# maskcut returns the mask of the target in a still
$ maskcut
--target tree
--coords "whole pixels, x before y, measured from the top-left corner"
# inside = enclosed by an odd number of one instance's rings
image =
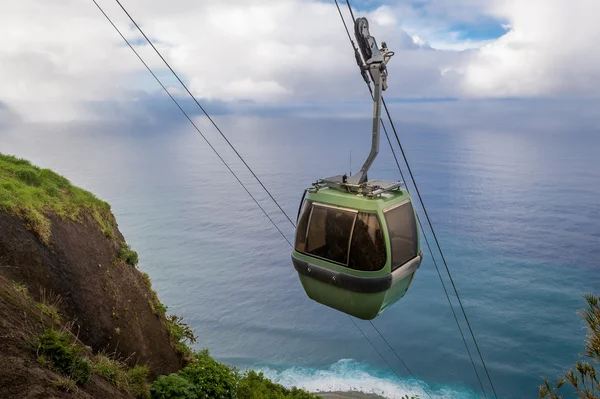
[[[561,390],[564,385],[568,383],[575,391],[579,396],[580,399],[600,399],[600,384],[595,366],[600,366],[600,297],[593,295],[585,295],[584,297],[587,302],[588,308],[580,312],[588,325],[588,329],[584,354],[585,358],[577,361],[572,369],[565,371],[564,376],[552,385],[545,377],[544,384],[539,387],[539,399],[562,399]]]

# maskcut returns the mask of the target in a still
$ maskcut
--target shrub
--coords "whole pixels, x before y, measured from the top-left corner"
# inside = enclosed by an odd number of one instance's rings
[[[290,389],[286,388],[279,384],[275,383],[268,379],[262,374],[251,370],[244,373],[239,380],[237,391],[238,399],[307,399],[314,398],[314,395],[295,387]]]
[[[181,370],[179,374],[194,385],[196,394],[199,397],[226,399],[234,399],[236,396],[236,390],[237,376],[229,367],[216,361],[208,356],[198,356],[195,361]]]
[[[139,260],[137,252],[131,249],[130,245],[126,244],[128,243],[123,242],[122,245],[121,249],[119,251],[119,258],[126,262],[128,264],[135,267],[138,263]]]
[[[49,329],[38,338],[37,345],[38,354],[42,354],[51,360],[55,367],[66,374],[69,372],[71,364],[74,358],[78,356],[82,350],[81,348],[72,344],[71,339],[68,334],[53,329]]]
[[[151,395],[152,399],[195,399],[197,398],[195,385],[183,377],[177,374],[171,374],[166,376],[161,376],[155,380],[151,387]]]
[[[37,339],[36,348],[39,356],[43,356],[51,361],[53,366],[63,373],[70,376],[76,383],[83,384],[89,380],[91,373],[92,367],[91,363],[88,359],[81,356],[83,348],[73,343],[72,338],[69,334],[52,329],[48,330]]]
[[[166,319],[166,323],[170,336],[173,347],[179,352],[185,356],[192,356],[192,351],[189,347],[186,342],[193,344],[197,341],[197,336],[195,335],[193,330],[188,324],[184,322],[182,317],[175,315],[169,315]]]
[[[152,384],[151,393],[153,399],[166,399],[175,398],[186,399],[190,398],[249,399],[313,399],[317,397],[303,390],[294,387],[290,389],[284,387],[265,378],[263,374],[249,371],[241,375],[235,370],[214,360],[209,354],[208,350],[194,353],[190,364],[178,373],[160,377]]]
[[[89,381],[92,371],[92,363],[89,358],[83,357],[74,357],[70,365],[69,370],[69,375],[77,384],[82,385]]]
[[[146,398],[150,397],[150,386],[148,383],[149,368],[145,365],[137,365],[129,370],[128,374],[129,382],[129,391],[134,397],[139,398]]]

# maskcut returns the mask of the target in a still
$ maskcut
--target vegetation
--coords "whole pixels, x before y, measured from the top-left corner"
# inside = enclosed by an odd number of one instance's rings
[[[289,398],[304,399],[314,398],[315,396],[295,387],[288,389],[267,379],[263,374],[250,370],[243,374],[239,380],[237,389],[238,399],[285,399]]]
[[[193,355],[192,349],[188,345],[196,344],[197,338],[190,326],[184,322],[182,317],[175,315],[166,315],[168,308],[160,302],[156,291],[151,289],[152,287],[150,279],[146,273],[142,273],[142,280],[144,284],[149,290],[151,294],[148,303],[152,312],[158,317],[162,319],[169,333],[170,341],[173,348],[182,355],[187,360],[191,359]]]
[[[30,294],[28,288],[23,284],[16,282],[12,282],[12,285],[15,290],[27,298],[30,298]]]
[[[176,350],[187,358],[192,357],[193,351],[189,348],[188,343],[193,344],[197,342],[197,337],[189,325],[184,322],[182,317],[175,315],[169,315],[166,319],[166,325],[170,335],[171,343]]]
[[[54,387],[59,390],[68,392],[72,392],[76,390],[77,386],[74,380],[67,376],[61,376],[56,379],[53,382]]]
[[[73,391],[75,384],[83,385],[90,379],[92,372],[107,379],[116,388],[137,398],[150,398],[150,385],[148,381],[149,367],[140,365],[130,368],[124,363],[113,359],[105,355],[95,355],[92,360],[82,355],[84,348],[74,342],[72,335],[61,331],[50,329],[40,336],[35,344],[39,363],[45,365],[66,375],[56,380],[54,385],[60,390]]]
[[[103,354],[99,354],[94,357],[94,364],[93,369],[94,373],[103,377],[119,390],[127,391],[129,384],[127,369],[124,363],[115,360]]]
[[[586,295],[587,308],[580,313],[586,321],[588,327],[587,338],[585,344],[584,358],[577,361],[573,368],[564,372],[564,377],[552,384],[544,377],[544,383],[539,390],[539,399],[563,399],[561,392],[565,384],[573,389],[581,399],[600,399],[600,382],[595,367],[600,365],[600,297],[593,295]]]
[[[137,398],[150,398],[150,385],[148,382],[149,371],[149,367],[145,365],[137,365],[128,370],[129,384],[129,388],[128,392]]]
[[[53,329],[50,329],[40,336],[34,344],[38,355],[38,361],[40,356],[52,363],[53,367],[69,377],[78,384],[85,384],[90,378],[92,369],[92,365],[89,359],[82,356],[83,348],[75,343],[73,337],[67,333]]]
[[[193,399],[197,398],[196,391],[196,386],[191,382],[178,374],[172,374],[165,376],[160,376],[151,386],[151,398],[170,399]]]
[[[59,308],[62,301],[60,297],[47,294],[46,291],[42,289],[40,292],[40,302],[36,302],[36,306],[40,311],[54,320],[54,321],[59,322],[61,321],[61,317],[59,312]]]
[[[137,252],[131,249],[130,245],[123,241],[121,249],[119,251],[119,258],[126,262],[128,264],[134,267],[137,266],[139,260]]]
[[[104,354],[94,355],[71,334],[68,326],[59,329],[52,327],[31,341],[38,363],[60,374],[52,383],[56,389],[68,392],[77,392],[77,385],[85,385],[94,374],[94,379],[103,378],[126,395],[138,398],[175,398],[274,399],[307,399],[316,397],[307,392],[296,388],[288,389],[265,378],[263,374],[252,371],[242,372],[214,360],[207,351],[195,352],[187,345],[196,343],[197,338],[191,328],[177,315],[167,315],[167,307],[160,302],[156,293],[152,290],[149,276],[143,272],[140,280],[148,290],[147,298],[151,309],[167,328],[173,348],[184,356],[187,366],[177,373],[159,377],[153,384],[149,384],[149,368],[141,364],[131,368],[124,363]],[[0,211],[5,211],[18,217],[48,245],[51,237],[51,217],[55,216],[81,222],[94,222],[105,236],[111,239],[115,238],[116,224],[109,205],[88,192],[74,186],[65,178],[47,169],[41,169],[22,159],[0,154]],[[59,296],[47,295],[45,291],[40,291],[40,302],[32,303],[44,314],[54,320],[53,326],[64,323],[60,316],[61,300]],[[124,241],[113,264],[127,264],[136,268],[139,261],[138,254]],[[26,285],[13,282],[13,288],[33,302]],[[128,330],[115,327],[113,332],[117,335],[126,334]]]
[[[193,362],[177,373],[159,377],[151,386],[151,395],[152,399],[168,399],[173,398],[190,399],[203,398],[242,399],[305,399],[316,398],[316,396],[297,388],[288,389],[265,378],[263,374],[250,371],[242,373],[216,361],[209,355],[208,351],[205,350],[194,354]]]
[[[51,213],[74,220],[80,220],[85,212],[94,219],[103,233],[108,236],[113,235],[113,227],[114,220],[110,212],[110,206],[87,191],[74,186],[65,178],[48,169],[42,169],[33,165],[29,161],[12,156],[0,154],[0,210],[4,210],[21,218],[29,228],[37,234],[44,243],[48,244],[51,234],[49,214]]]
[[[216,361],[211,357],[206,354],[198,354],[192,363],[180,371],[179,375],[191,382],[195,387],[195,392],[198,397],[218,398],[227,399],[234,399],[236,390],[236,376],[229,367]]]
[[[113,359],[104,354],[99,354],[94,357],[93,362],[93,369],[94,373],[105,378],[114,386],[122,392],[128,393],[137,398],[148,398],[150,395],[150,385],[148,381],[149,367],[140,365],[130,368],[123,362]]]

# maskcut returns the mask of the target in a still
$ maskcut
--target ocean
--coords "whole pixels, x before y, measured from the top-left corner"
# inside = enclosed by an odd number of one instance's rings
[[[24,157],[43,167],[52,168],[110,203],[126,239],[140,255],[140,268],[151,276],[155,289],[170,311],[182,316],[198,335],[197,349],[207,347],[215,358],[241,368],[253,367],[284,384],[300,386],[314,391],[351,390],[377,393],[392,399],[416,393],[422,398],[482,398],[482,391],[460,336],[429,252],[423,244],[424,260],[407,295],[373,322],[412,372],[412,376],[366,321],[355,320],[376,348],[377,352],[345,315],[311,301],[305,295],[290,261],[290,248],[197,133],[169,107],[165,118],[62,124],[14,124],[0,128],[0,151]],[[483,106],[468,104],[392,104],[403,145],[499,398],[534,398],[543,376],[555,378],[578,359],[586,335],[583,322],[576,312],[584,306],[583,293],[600,293],[600,157],[600,133],[595,124],[559,104],[534,105],[534,114],[522,112],[528,103],[498,102],[502,111],[494,111],[494,102]],[[302,191],[318,178],[357,170],[369,150],[370,124],[368,107],[356,114],[330,116],[309,110],[304,114],[216,115],[216,121],[289,215],[295,218]],[[197,116],[200,126],[291,241],[295,231],[231,151],[202,117]],[[384,135],[379,155],[369,177],[400,180]],[[466,337],[488,397],[494,397],[468,333]]]

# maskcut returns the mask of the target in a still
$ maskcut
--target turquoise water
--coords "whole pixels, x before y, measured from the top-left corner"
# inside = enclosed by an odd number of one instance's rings
[[[115,123],[110,125],[20,126],[5,128],[0,132],[0,150],[28,158],[41,165],[55,169],[112,204],[122,232],[140,255],[140,268],[149,273],[163,301],[195,329],[199,337],[198,348],[208,347],[215,357],[240,367],[254,367],[287,385],[299,385],[312,390],[360,390],[397,398],[408,393],[437,398],[481,398],[482,394],[428,252],[407,297],[373,321],[428,391],[424,392],[366,322],[357,322],[402,378],[400,382],[346,316],[306,299],[290,261],[290,248],[197,135],[185,123],[155,124]],[[401,124],[403,143],[499,397],[504,398],[536,397],[541,375],[553,377],[574,362],[582,350],[585,331],[576,311],[583,306],[582,293],[599,291],[600,213],[599,133],[588,128],[575,130],[533,123],[495,129],[475,121],[468,129],[442,128],[439,121],[423,119],[418,123]],[[352,150],[355,171],[367,153],[369,119],[221,117],[217,118],[228,135],[289,214],[295,216],[302,190],[317,178],[348,171],[348,150]],[[221,141],[216,143],[291,240],[294,231]],[[371,177],[399,179],[385,138]],[[217,136],[208,129],[211,140]]]

